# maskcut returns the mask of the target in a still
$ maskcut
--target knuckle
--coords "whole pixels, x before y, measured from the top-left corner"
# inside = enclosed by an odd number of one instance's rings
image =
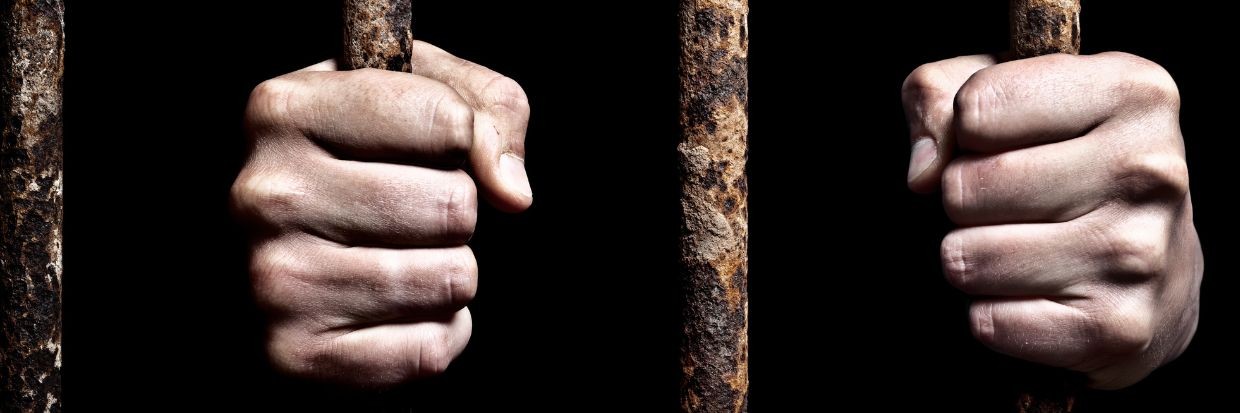
[[[1153,340],[1153,330],[1151,317],[1145,311],[1114,308],[1094,321],[1095,346],[1092,351],[1097,358],[1114,359],[1125,359],[1142,353],[1148,349]]]
[[[941,184],[943,201],[945,212],[954,222],[958,222],[963,218],[965,207],[965,193],[967,185],[963,182],[966,165],[966,160],[962,159],[958,159],[949,163],[944,170]]]
[[[478,269],[476,259],[469,249],[465,248],[463,253],[454,253],[451,258],[447,260],[440,272],[443,277],[449,303],[452,307],[462,307],[472,301],[476,294]]]
[[[289,311],[296,301],[294,289],[290,285],[292,280],[306,279],[309,271],[297,258],[282,248],[276,247],[274,242],[269,242],[256,248],[250,260],[250,272],[252,280],[252,285],[257,301],[270,311],[284,312]]]
[[[378,281],[366,286],[367,289],[376,290],[392,290],[394,285],[401,284],[403,279],[408,277],[409,269],[404,259],[398,251],[383,251],[374,261],[378,277]]]
[[[1125,68],[1126,75],[1114,86],[1121,95],[1140,103],[1154,107],[1178,110],[1181,102],[1179,89],[1174,79],[1165,68],[1147,59],[1127,53],[1117,52],[1110,52],[1107,57],[1115,59]]]
[[[1116,276],[1125,277],[1133,277],[1139,280],[1154,278],[1163,272],[1166,267],[1167,253],[1167,240],[1154,228],[1144,225],[1133,225],[1113,228],[1109,230],[1106,237],[1104,253],[1107,260],[1113,267]]]
[[[442,227],[449,238],[463,242],[468,240],[473,234],[477,218],[477,191],[471,179],[466,181],[458,184],[448,185],[440,201],[439,206],[442,223]]]
[[[944,82],[941,70],[936,63],[928,63],[920,66],[914,70],[907,76],[902,85],[902,98],[907,103],[932,100],[949,95],[950,92],[940,85]]]
[[[252,216],[252,202],[254,187],[253,178],[249,172],[247,167],[234,181],[230,188],[229,195],[230,206],[235,214],[245,217]]]
[[[406,297],[402,295],[403,287],[408,281],[410,274],[410,269],[406,260],[401,255],[399,251],[390,250],[382,252],[374,261],[374,278],[362,277],[351,281],[358,286],[379,294],[387,295],[387,301],[391,303],[401,303],[407,301]]]
[[[445,372],[452,361],[453,357],[451,346],[451,336],[445,331],[439,331],[422,340],[419,344],[419,348],[417,366],[417,376],[424,377],[436,376]]]
[[[1120,192],[1126,198],[1133,201],[1139,201],[1151,199],[1181,200],[1189,193],[1189,178],[1188,169],[1185,161],[1182,157],[1172,154],[1146,154],[1142,155],[1124,157],[1119,161],[1116,174],[1116,180],[1120,185]]]
[[[248,100],[245,114],[246,124],[257,127],[273,127],[284,124],[287,120],[297,89],[295,83],[291,80],[278,77],[261,82],[252,90]]]
[[[514,79],[500,75],[496,75],[481,89],[479,97],[484,107],[494,107],[498,106],[523,115],[528,115],[529,111],[529,105],[527,95],[521,86]]]
[[[304,210],[308,200],[307,192],[300,180],[279,174],[249,172],[241,174],[231,187],[231,197],[235,209],[244,216],[256,218],[260,221],[268,223],[278,223],[284,221],[286,217],[295,215]]]
[[[988,347],[993,348],[997,346],[998,342],[993,315],[992,306],[988,303],[981,302],[970,305],[970,328],[973,335],[979,342]]]
[[[944,274],[948,282],[957,289],[967,292],[971,289],[974,278],[965,255],[963,241],[963,237],[957,233],[951,233],[944,238],[941,244],[941,251],[940,256],[942,263]]]
[[[982,196],[985,193],[977,190],[980,184],[991,181],[996,172],[1004,170],[1009,162],[1003,154],[985,157],[965,156],[952,161],[947,166],[942,177],[942,186],[944,211],[953,222],[964,224],[976,220],[973,213],[985,206],[986,199]]]
[[[287,327],[278,327],[269,332],[266,348],[267,353],[272,365],[277,371],[290,376],[302,378],[314,378],[319,371],[315,366],[315,360],[321,358],[306,339],[304,333],[293,331],[294,329]]]
[[[474,114],[472,108],[458,96],[454,93],[445,93],[437,105],[434,115],[434,125],[443,125],[444,136],[451,150],[461,152],[467,151],[472,145],[473,136]]]
[[[1003,90],[988,74],[988,69],[982,69],[969,78],[961,87],[955,98],[954,105],[956,120],[957,133],[972,133],[977,130],[988,121],[987,115],[1002,105],[1005,98]]]

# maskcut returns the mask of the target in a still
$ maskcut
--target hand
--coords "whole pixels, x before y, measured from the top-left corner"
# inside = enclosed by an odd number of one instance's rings
[[[275,367],[295,376],[367,387],[383,387],[441,372],[463,349],[471,334],[471,317],[465,305],[475,296],[478,269],[472,252],[466,244],[475,229],[478,190],[464,168],[468,165],[485,198],[501,211],[518,212],[528,208],[533,198],[524,167],[524,138],[530,109],[523,91],[514,81],[422,42],[414,42],[412,58],[415,74],[372,70],[337,71],[331,60],[262,83],[252,91],[245,116],[245,127],[251,142],[251,153],[232,189],[233,209],[254,228],[251,265],[252,284],[258,300],[270,316],[267,349]]]
[[[1131,385],[1182,353],[1194,334],[1198,318],[1198,294],[1204,263],[1193,221],[1183,143],[1178,123],[1179,93],[1169,74],[1153,62],[1119,52],[1090,56],[1051,55],[997,64],[991,56],[962,57],[924,65],[913,72],[904,83],[903,100],[913,139],[908,184],[915,192],[931,192],[941,187],[946,213],[960,227],[942,241],[941,257],[948,282],[976,298],[969,311],[972,330],[977,339],[994,350],[1023,359],[1088,373],[1092,387],[1110,389]]]

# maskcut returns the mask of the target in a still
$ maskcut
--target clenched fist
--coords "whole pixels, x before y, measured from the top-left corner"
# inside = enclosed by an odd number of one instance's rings
[[[297,376],[367,387],[383,387],[442,371],[463,349],[471,334],[471,319],[466,305],[476,293],[478,273],[475,258],[467,243],[475,229],[478,190],[496,208],[514,213],[528,208],[533,198],[524,167],[524,138],[529,112],[525,94],[514,81],[422,42],[414,42],[411,74],[374,70],[337,71],[333,62],[326,62],[264,82],[254,89],[244,118],[251,144],[251,153],[232,190],[233,209],[254,228],[250,277],[257,297],[270,316],[268,351],[275,367]]]
[[[951,284],[976,298],[969,314],[973,334],[991,349],[1023,359],[1088,373],[1092,387],[1110,389],[1131,385],[1182,353],[1192,338],[1198,319],[1198,292],[1203,270],[1203,257],[1194,226],[1183,144],[1178,122],[1179,98],[1176,85],[1166,71],[1152,62],[1119,52],[1088,56],[1052,55],[1002,63],[989,56],[962,57],[924,65],[913,72],[904,83],[903,98],[913,144],[907,184],[918,193],[941,189],[947,215],[961,227],[947,235],[940,246],[944,273]]]

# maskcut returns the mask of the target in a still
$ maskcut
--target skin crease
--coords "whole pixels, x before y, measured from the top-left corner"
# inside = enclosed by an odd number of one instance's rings
[[[477,291],[478,266],[467,242],[475,229],[478,193],[498,209],[518,213],[531,205],[532,193],[524,167],[524,140],[530,109],[524,92],[515,81],[422,42],[414,42],[412,58],[414,74],[373,70],[337,71],[332,60],[263,82],[252,91],[244,119],[251,146],[250,156],[231,189],[234,212],[252,228],[251,280],[257,298],[269,317],[267,351],[275,367],[293,376],[368,388],[383,388],[443,371],[463,350],[471,335],[471,317],[466,305]]]
[[[1179,127],[1179,91],[1169,74],[1155,63],[1125,53],[1105,53],[1091,56],[1051,55],[1003,63],[987,55],[960,57],[919,66],[905,81],[902,95],[913,144],[907,184],[919,194],[941,190],[946,213],[960,227],[946,236],[940,246],[944,272],[950,284],[975,297],[968,316],[974,336],[992,350],[1030,361],[1085,372],[1094,388],[1118,389],[1135,383],[1184,352],[1196,329],[1204,262],[1193,220],[1183,142]]]

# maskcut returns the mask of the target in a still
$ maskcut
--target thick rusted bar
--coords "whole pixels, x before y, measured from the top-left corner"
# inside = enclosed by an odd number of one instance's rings
[[[747,182],[746,171],[748,128],[747,103],[748,82],[747,73],[747,0],[682,0],[680,12],[680,98],[682,137],[679,147],[682,189],[681,202],[682,215],[681,260],[684,288],[681,403],[682,410],[696,412],[739,412],[744,406],[748,390],[747,207]]]
[[[1047,54],[1058,53],[1078,54],[1080,49],[1080,0],[1010,0],[1010,26],[1011,48],[1016,58],[1024,58]]]
[[[3,2],[4,58],[0,76],[0,93],[4,114],[0,152],[0,241],[0,334],[0,412],[61,412],[61,390],[62,186],[63,161],[62,142],[62,85],[64,54],[64,8],[61,0],[7,0]]]
[[[396,71],[411,72],[410,53],[413,39],[411,30],[412,26],[411,0],[344,0],[344,43],[342,67],[350,69],[375,68]]]
[[[1080,49],[1080,0],[1010,0],[1010,19],[1011,58],[1018,59],[1054,53],[1078,54]],[[1077,392],[1082,386],[1083,378],[1077,373],[1040,367],[1028,366],[1015,373],[1014,377],[1020,390],[1016,404],[1017,411],[1021,413],[1068,413],[1073,411]]]

